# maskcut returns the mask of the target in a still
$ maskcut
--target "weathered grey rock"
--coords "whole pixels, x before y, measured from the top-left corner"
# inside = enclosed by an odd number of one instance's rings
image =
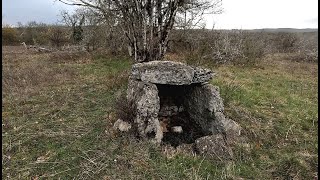
[[[179,106],[165,106],[166,107],[162,107],[160,110],[159,115],[162,116],[169,116],[176,115],[184,110],[182,106],[178,107]]]
[[[224,121],[222,121],[224,129],[226,133],[228,139],[230,136],[230,138],[239,137],[241,135],[241,131],[242,129],[240,125],[234,121],[228,118],[225,118]]]
[[[173,126],[172,128],[171,126],[171,131],[177,133],[182,133],[183,131],[182,127],[180,126]]]
[[[220,96],[218,87],[213,86],[209,84],[199,86],[193,86],[186,95],[185,101],[186,109],[189,113],[192,120],[201,127],[202,131],[206,134],[216,134],[224,132],[223,121],[225,121],[225,117],[223,113],[224,109],[221,97]]]
[[[160,100],[158,96],[158,91],[156,85],[139,81],[136,81],[130,78],[129,81],[127,93],[127,97],[128,101],[132,106],[135,113],[136,111],[136,116],[133,122],[137,125],[138,133],[142,138],[146,138],[148,134],[153,135],[155,140],[160,143],[163,136],[163,132],[161,131],[160,124],[158,118],[158,114],[160,107]]]
[[[218,134],[214,135],[206,136],[196,139],[195,144],[196,149],[200,154],[213,159],[223,161],[232,160],[233,158],[233,154],[232,150],[228,144],[227,143],[222,134]]]
[[[150,83],[160,84],[177,85],[188,85],[192,83],[201,83],[206,82],[212,78],[212,73],[209,69],[195,68],[181,63],[169,61],[152,61],[145,63],[138,63],[133,65],[131,73],[131,78],[142,81]]]
[[[128,132],[131,128],[131,124],[120,119],[119,119],[114,123],[113,128],[116,130],[118,130],[122,132]]]
[[[213,73],[211,70],[197,67],[193,67],[194,69],[194,76],[192,82],[193,83],[205,83],[212,79]]]

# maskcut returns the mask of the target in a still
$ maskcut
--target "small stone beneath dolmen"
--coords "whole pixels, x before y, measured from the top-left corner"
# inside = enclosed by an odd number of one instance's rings
[[[118,119],[114,124],[113,128],[116,130],[118,130],[122,132],[128,132],[131,128],[131,124],[128,124],[130,123],[124,121],[120,119]]]
[[[214,134],[216,135],[211,135],[202,137],[197,139],[195,142],[196,148],[198,152],[202,155],[204,155],[211,158],[211,159],[223,161],[228,160],[232,160],[233,158],[233,153],[230,147],[225,140],[221,134]]]
[[[225,130],[225,135],[226,133],[227,140],[229,144],[234,144],[238,139],[239,138],[240,138],[242,128],[241,127],[238,123],[228,118],[225,118],[224,121],[222,121],[223,126]]]
[[[180,126],[173,126],[172,128],[171,126],[171,131],[177,133],[182,133],[183,131],[182,127]]]

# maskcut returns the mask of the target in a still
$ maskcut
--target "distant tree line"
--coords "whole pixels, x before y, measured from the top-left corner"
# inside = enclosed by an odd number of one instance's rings
[[[255,62],[267,54],[278,53],[294,53],[298,54],[298,59],[303,59],[307,61],[317,61],[318,47],[318,32],[263,32],[240,30],[225,30],[205,29],[200,20],[193,22],[197,18],[185,18],[179,14],[176,19],[176,22],[172,28],[166,42],[165,52],[170,53],[178,54],[182,56],[191,63],[201,62],[232,63],[236,62],[247,63]],[[72,14],[65,11],[61,12],[61,25],[46,24],[33,21],[25,24],[19,23],[17,27],[6,25],[2,25],[2,45],[19,45],[23,42],[30,45],[50,46],[59,49],[64,46],[79,45],[85,47],[87,51],[101,51],[115,55],[119,54],[131,56],[137,62],[142,61],[135,58],[161,59],[165,56],[164,52],[160,56],[160,52],[161,47],[157,46],[158,50],[150,47],[157,44],[150,45],[144,50],[148,50],[146,55],[139,51],[144,49],[143,44],[138,43],[139,47],[133,48],[128,34],[124,33],[122,27],[117,25],[116,21],[107,20],[101,13],[89,8],[79,8]],[[143,39],[143,35],[136,35]],[[158,58],[153,56],[159,56]]]

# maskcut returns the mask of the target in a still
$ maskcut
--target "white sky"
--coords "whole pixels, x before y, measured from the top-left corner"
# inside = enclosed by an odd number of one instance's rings
[[[220,15],[206,15],[206,27],[211,29],[215,22],[215,29],[247,29],[270,28],[318,28],[318,0],[222,0],[224,12]],[[54,23],[58,22],[59,16],[59,11],[63,9],[73,9],[70,7],[54,0],[2,0],[2,13],[4,22],[14,25],[18,22],[26,23],[34,20],[38,22],[50,23]]]
[[[24,24],[31,21],[41,22],[51,24],[57,23],[61,19],[60,14],[60,10],[68,10],[70,11],[75,8],[73,6],[69,6],[55,0],[2,0],[2,18],[3,22],[13,25],[17,25],[17,22],[20,22]]]
[[[222,1],[224,12],[220,15],[208,15],[206,18],[207,24],[206,28],[212,28],[213,22],[215,22],[215,29],[247,29],[270,28],[318,28],[318,0],[224,0]]]

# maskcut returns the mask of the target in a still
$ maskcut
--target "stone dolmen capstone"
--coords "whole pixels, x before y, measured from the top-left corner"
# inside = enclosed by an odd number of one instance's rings
[[[193,67],[182,63],[167,61],[152,61],[150,62],[133,64],[129,80],[127,94],[127,98],[135,114],[133,126],[135,126],[140,137],[144,139],[150,139],[156,143],[168,142],[174,146],[185,143],[186,144],[194,143],[199,152],[203,154],[220,154],[226,148],[224,139],[229,135],[235,136],[239,136],[241,128],[236,122],[225,117],[223,103],[219,93],[219,88],[208,83],[213,77],[213,71],[198,67]],[[230,149],[227,149],[225,155],[231,157]],[[208,148],[213,145],[218,145],[220,148]],[[218,140],[222,142],[217,143]]]

